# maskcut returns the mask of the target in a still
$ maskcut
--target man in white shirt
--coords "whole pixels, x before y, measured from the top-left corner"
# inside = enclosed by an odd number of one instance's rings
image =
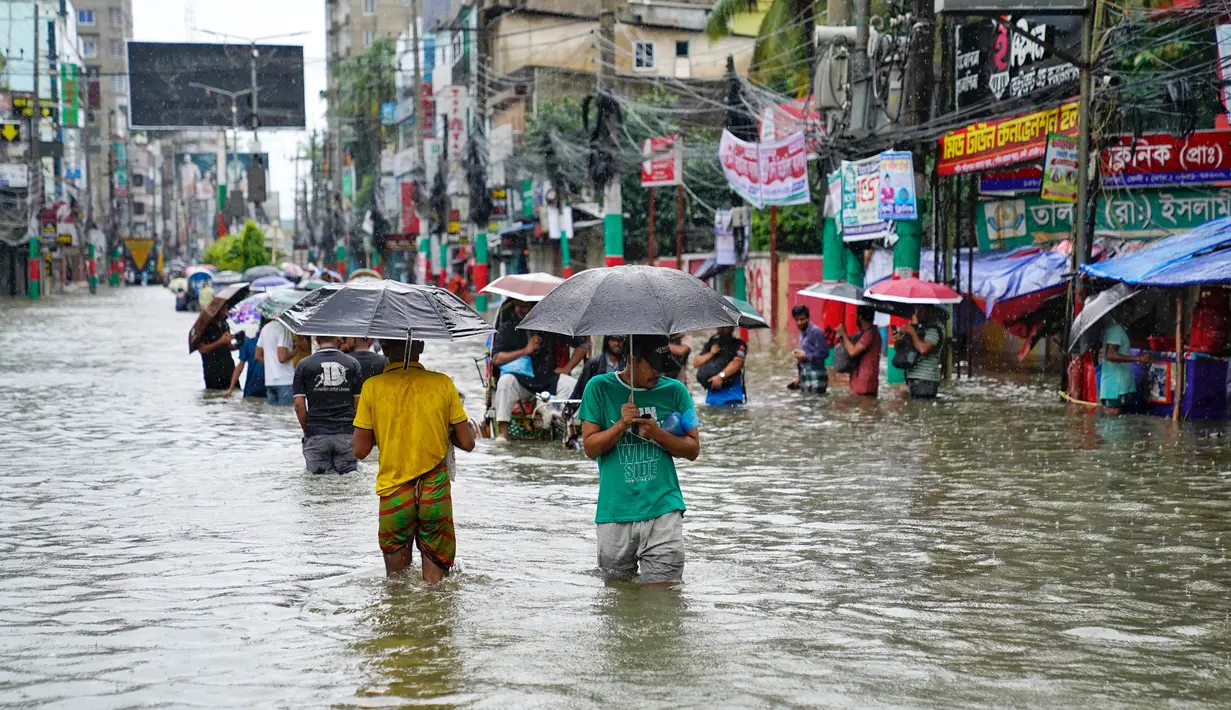
[[[261,328],[256,349],[256,359],[264,364],[267,403],[278,406],[291,406],[293,402],[293,388],[295,367],[293,359],[297,353],[293,345],[292,333],[278,321],[271,321]]]

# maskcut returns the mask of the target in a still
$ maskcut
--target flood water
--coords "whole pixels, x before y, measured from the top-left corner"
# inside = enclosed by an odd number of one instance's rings
[[[858,401],[840,392],[821,400],[786,393],[787,357],[757,350],[750,359],[751,404],[744,412],[702,412],[702,457],[679,468],[687,505],[685,585],[668,593],[607,586],[595,574],[595,464],[550,445],[488,446],[462,457],[454,494],[461,571],[437,589],[410,578],[386,582],[376,540],[375,464],[347,478],[304,474],[292,411],[202,394],[200,359],[185,352],[192,314],[175,313],[170,293],[152,286],[0,304],[0,473],[0,707],[641,707],[1226,707],[1231,697],[1231,463],[1227,427],[1142,418],[1108,419],[1066,410],[1047,389],[1054,381],[977,379],[955,385],[940,402]],[[453,376],[478,417],[481,389],[472,360],[481,343],[430,344],[424,362]]]

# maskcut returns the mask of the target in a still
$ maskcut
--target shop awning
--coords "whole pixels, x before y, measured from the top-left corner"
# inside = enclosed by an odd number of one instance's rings
[[[1126,255],[1081,267],[1083,275],[1139,286],[1172,287],[1219,283],[1231,283],[1231,216],[1205,223],[1193,230],[1162,239],[1144,248]]]

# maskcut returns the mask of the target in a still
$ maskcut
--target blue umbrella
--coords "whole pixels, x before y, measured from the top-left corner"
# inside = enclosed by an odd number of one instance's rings
[[[251,290],[262,289],[270,289],[284,287],[294,285],[291,281],[281,276],[265,276],[257,279],[249,284]]]

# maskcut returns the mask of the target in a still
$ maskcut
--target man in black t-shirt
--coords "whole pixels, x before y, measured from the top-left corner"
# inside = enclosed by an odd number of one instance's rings
[[[494,335],[491,350],[492,364],[498,376],[494,402],[499,438],[508,440],[508,427],[516,402],[544,391],[549,392],[560,398],[568,398],[572,393],[577,381],[569,374],[589,351],[586,347],[576,347],[568,363],[562,367],[556,367],[557,349],[561,342],[571,346],[579,346],[586,341],[547,333],[529,332],[516,328],[532,307],[529,303],[514,301],[504,317],[501,326]],[[529,369],[525,368],[525,361],[517,362],[524,357],[529,360]]]
[[[232,347],[237,347],[234,343],[226,323],[226,312],[224,308],[218,315],[205,326],[199,351],[201,355],[204,379],[206,389],[224,391],[228,389],[235,364],[231,354]]]
[[[342,350],[356,360],[361,365],[361,384],[371,377],[381,374],[388,362],[384,355],[371,351],[373,340],[369,338],[347,338],[343,344]]]
[[[294,408],[304,434],[302,447],[307,469],[310,473],[321,474],[333,471],[341,475],[357,469],[352,440],[355,411],[363,382],[361,366],[355,359],[339,351],[340,338],[318,335],[317,340],[320,350],[302,360],[296,366],[293,384]]]

